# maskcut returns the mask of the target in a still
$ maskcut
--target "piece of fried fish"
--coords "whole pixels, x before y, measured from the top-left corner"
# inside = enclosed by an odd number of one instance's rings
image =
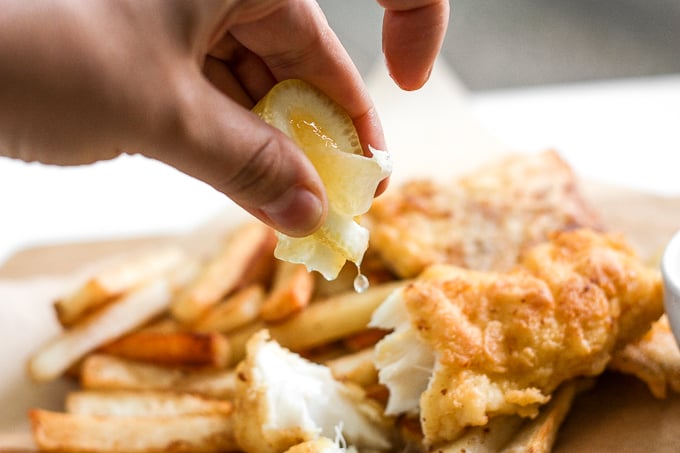
[[[465,426],[485,425],[489,417],[501,414],[534,415],[561,383],[576,377],[599,375],[609,362],[612,352],[642,335],[663,312],[661,274],[641,262],[620,236],[603,234],[587,229],[550,233],[548,241],[528,249],[521,257],[519,266],[511,272],[482,272],[449,265],[432,265],[412,283],[394,293],[375,311],[371,325],[394,330],[376,345],[375,361],[381,382],[391,390],[386,413],[418,412],[426,444],[434,445],[456,438]]]
[[[599,218],[579,193],[576,178],[570,166],[552,151],[537,154],[514,155],[492,163],[449,184],[442,184],[426,180],[410,182],[378,198],[364,220],[371,233],[371,248],[378,252],[388,267],[401,278],[415,277],[428,265],[445,263],[478,270],[508,270],[515,266],[522,248],[543,241],[549,232],[579,227],[600,228]]]
[[[651,393],[658,398],[667,398],[669,390],[680,394],[680,350],[670,328],[668,318],[664,315],[652,325],[651,329],[638,341],[630,343],[616,353],[609,365],[610,369],[633,375],[646,383]]]

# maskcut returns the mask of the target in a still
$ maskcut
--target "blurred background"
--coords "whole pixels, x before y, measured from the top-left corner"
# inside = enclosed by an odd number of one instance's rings
[[[451,0],[451,22],[442,54],[469,90],[476,91],[540,85],[680,73],[680,0]],[[318,0],[332,26],[364,75],[381,55],[381,32],[382,10],[374,0]]]
[[[466,149],[449,149],[452,136],[460,147],[461,137],[479,129],[513,151],[528,152],[556,149],[584,177],[662,194],[680,195],[680,127],[680,0],[451,0],[451,20],[442,55],[445,64],[436,65],[433,80],[414,94],[399,91],[386,77],[371,92],[379,107],[390,149],[397,156],[423,146],[423,139],[441,145],[427,151],[451,161],[448,152],[469,153]],[[0,263],[18,249],[42,244],[166,234],[195,228],[232,205],[228,199],[208,186],[156,161],[128,155],[87,167],[52,167],[0,158]],[[381,36],[382,10],[375,0],[318,0],[329,21],[364,76],[382,71]],[[468,121],[453,118],[451,106],[460,104]],[[451,68],[471,95],[462,97]],[[447,170],[449,164],[434,167]]]

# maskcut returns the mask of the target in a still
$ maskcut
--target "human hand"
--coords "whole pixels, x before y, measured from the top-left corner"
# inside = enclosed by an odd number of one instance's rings
[[[352,117],[364,147],[386,148],[376,111],[350,58],[328,26],[317,4],[310,0],[200,0],[189,2],[179,0],[111,1],[81,0],[28,3],[17,0],[4,2],[0,28],[0,154],[32,161],[65,165],[82,164],[115,157],[123,152],[140,153],[167,163],[214,186],[264,222],[291,236],[307,235],[321,224],[326,208],[325,192],[314,167],[287,137],[260,120],[247,110],[279,80],[298,77],[314,84],[345,108]],[[386,10],[384,26],[384,50],[393,77],[404,89],[415,89],[425,82],[442,41],[448,17],[447,1],[380,0]]]

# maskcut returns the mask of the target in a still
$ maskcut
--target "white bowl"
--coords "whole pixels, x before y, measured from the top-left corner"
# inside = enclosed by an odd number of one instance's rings
[[[677,343],[680,345],[680,231],[677,231],[666,247],[661,262],[661,269],[664,285],[664,298],[665,310]]]

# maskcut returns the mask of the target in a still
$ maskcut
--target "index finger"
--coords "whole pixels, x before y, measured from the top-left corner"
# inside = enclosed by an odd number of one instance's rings
[[[449,0],[377,0],[385,9],[383,24],[383,49],[390,74],[397,84],[402,88],[408,90],[414,90],[420,88],[428,79],[433,65],[443,43],[449,19]]]

